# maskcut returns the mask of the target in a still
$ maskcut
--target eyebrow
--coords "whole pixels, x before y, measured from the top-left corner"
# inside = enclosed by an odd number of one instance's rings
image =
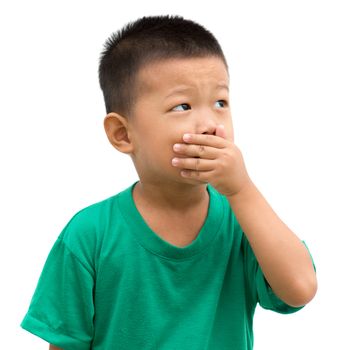
[[[175,88],[165,97],[165,99],[169,98],[171,96],[189,91],[193,90],[194,88],[192,87],[183,85]],[[216,90],[222,89],[226,89],[229,93],[229,88],[227,84],[225,83],[220,83],[216,85]]]

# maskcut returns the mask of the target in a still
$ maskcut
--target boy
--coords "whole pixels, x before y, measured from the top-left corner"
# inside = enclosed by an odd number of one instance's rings
[[[177,16],[143,17],[126,26],[107,40],[100,59],[99,76],[107,111],[104,126],[109,141],[117,150],[131,156],[140,180],[118,194],[81,210],[67,224],[50,252],[22,327],[48,341],[51,349],[143,349],[240,350],[253,348],[253,316],[257,302],[264,308],[286,314],[298,311],[314,297],[317,287],[315,269],[307,247],[276,215],[249,177],[240,151],[234,143],[232,120],[230,115],[228,66],[220,46],[212,34],[198,24]]]

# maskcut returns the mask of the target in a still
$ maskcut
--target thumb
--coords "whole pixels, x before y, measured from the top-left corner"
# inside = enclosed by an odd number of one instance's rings
[[[224,126],[224,125],[221,124],[217,126],[215,133],[215,135],[221,137],[225,139],[227,138],[226,133]]]

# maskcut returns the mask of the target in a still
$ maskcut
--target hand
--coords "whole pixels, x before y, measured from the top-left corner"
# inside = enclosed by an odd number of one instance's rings
[[[175,144],[173,148],[175,152],[190,158],[173,158],[172,162],[173,166],[182,168],[181,174],[184,178],[193,179],[205,183],[210,183],[216,190],[224,195],[229,196],[235,195],[243,189],[247,184],[252,183],[247,172],[241,152],[233,142],[227,139],[226,133],[223,125],[219,125],[216,130],[215,135],[199,134],[184,134],[183,139],[185,143]]]

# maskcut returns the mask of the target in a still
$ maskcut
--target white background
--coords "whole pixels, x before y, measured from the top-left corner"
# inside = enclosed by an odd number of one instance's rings
[[[98,81],[98,58],[105,39],[124,24],[143,15],[178,14],[203,24],[218,38],[227,57],[231,78],[231,102],[236,143],[243,153],[249,174],[280,217],[309,247],[317,267],[319,290],[314,300],[301,311],[292,315],[281,315],[257,307],[254,326],[256,349],[350,349],[348,338],[349,296],[349,191],[350,45],[350,10],[348,1],[331,0],[257,1],[171,1],[31,1],[1,1],[0,10],[0,123],[1,180],[0,185],[1,217],[0,254],[1,282],[0,311],[1,349],[47,349],[47,343],[20,328],[46,257],[62,228],[76,211],[119,192],[138,179],[130,158],[117,152],[108,142],[103,130],[104,104]]]

